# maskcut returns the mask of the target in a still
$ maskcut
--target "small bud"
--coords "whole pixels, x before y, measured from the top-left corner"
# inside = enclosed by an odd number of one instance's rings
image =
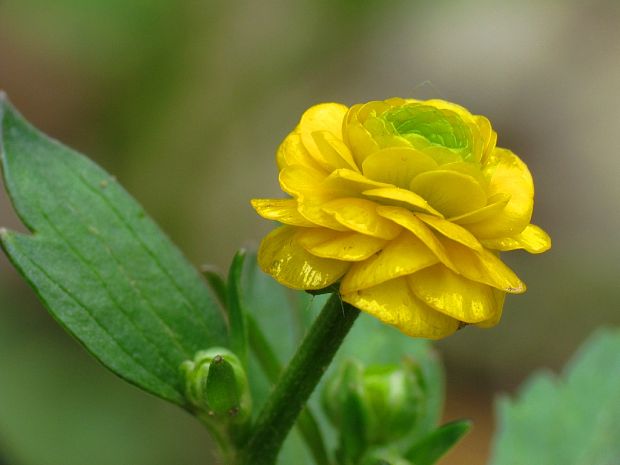
[[[227,349],[221,348],[212,348],[197,353],[193,361],[186,361],[181,365],[181,369],[185,376],[186,382],[186,397],[196,409],[214,420],[242,422],[248,418],[251,411],[251,400],[249,387],[245,370],[237,357]]]
[[[419,374],[410,363],[406,363],[402,366],[395,365],[379,366],[369,366],[364,373],[364,384],[367,398],[371,412],[369,430],[369,439],[372,443],[381,444],[392,442],[408,433],[420,416],[423,405],[423,391],[420,384]]]
[[[387,445],[400,439],[413,429],[424,408],[424,395],[419,372],[409,360],[401,365],[375,365],[364,368],[359,362],[350,360],[345,362],[337,373],[327,382],[323,392],[323,406],[330,420],[341,432],[341,448],[354,450],[358,454],[358,439],[369,445]],[[357,431],[353,431],[351,425],[356,425]],[[345,456],[352,457],[350,452]]]

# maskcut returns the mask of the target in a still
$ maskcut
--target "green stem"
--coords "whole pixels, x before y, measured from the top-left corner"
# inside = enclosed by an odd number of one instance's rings
[[[281,376],[273,391],[259,415],[249,440],[241,455],[240,465],[274,465],[283,442],[309,397],[334,356],[358,315],[359,311],[348,304],[341,302],[339,294],[333,294],[313,324],[287,368]]]
[[[247,322],[250,346],[255,354],[263,371],[271,383],[275,384],[278,380],[282,371],[282,367],[280,362],[257,322],[249,313],[247,316]],[[304,440],[314,459],[316,465],[329,465],[329,461],[323,437],[317,421],[309,406],[306,406],[300,414],[296,424]]]

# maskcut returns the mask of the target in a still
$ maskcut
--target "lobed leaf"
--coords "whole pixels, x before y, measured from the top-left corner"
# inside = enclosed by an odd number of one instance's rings
[[[521,390],[516,400],[502,399],[498,406],[499,431],[494,441],[491,465],[517,465],[526,464],[549,465],[615,465],[620,458],[620,366],[620,329],[600,330],[586,342],[566,368],[562,376],[557,377],[547,373],[541,373],[531,378]]]

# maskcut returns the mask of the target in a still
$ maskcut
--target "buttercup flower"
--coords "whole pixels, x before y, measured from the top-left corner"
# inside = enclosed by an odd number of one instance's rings
[[[297,127],[286,137],[276,153],[280,186],[290,199],[253,199],[252,204],[260,216],[284,224],[263,238],[258,257],[261,268],[285,286],[305,290],[318,290],[337,283],[343,300],[414,337],[443,338],[467,323],[487,328],[499,322],[506,293],[524,293],[526,285],[500,260],[498,252],[519,249],[538,254],[550,248],[550,239],[542,229],[530,223],[534,193],[532,177],[526,165],[508,149],[496,147],[497,136],[488,120],[446,100],[391,99],[351,106],[331,103],[317,105],[305,111]]]

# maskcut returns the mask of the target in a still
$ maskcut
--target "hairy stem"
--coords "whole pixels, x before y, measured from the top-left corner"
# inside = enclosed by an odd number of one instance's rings
[[[279,379],[273,391],[259,415],[247,445],[241,453],[240,465],[274,465],[283,442],[312,392],[318,383],[353,324],[359,313],[357,309],[341,301],[339,294],[333,294],[313,324],[293,358]]]

